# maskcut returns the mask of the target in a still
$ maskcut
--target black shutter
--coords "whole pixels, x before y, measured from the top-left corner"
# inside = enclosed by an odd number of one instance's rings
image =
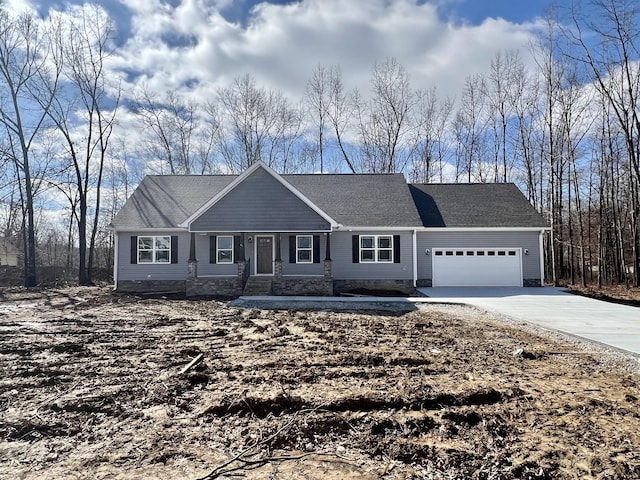
[[[209,263],[213,264],[217,263],[216,241],[216,236],[209,236],[210,240],[209,252],[210,256]]]
[[[360,248],[359,239],[359,235],[352,235],[352,263],[359,263],[360,255],[360,251],[359,246]]]
[[[131,241],[131,245],[130,260],[131,264],[137,264],[138,256],[138,237],[136,236],[131,236],[130,241]]]
[[[233,259],[234,263],[238,263],[240,259],[241,247],[241,236],[237,235],[233,237],[234,242],[233,245],[234,250],[233,253]]]
[[[320,263],[320,236],[318,235],[314,235],[313,238],[313,263]]]
[[[177,264],[178,262],[178,236],[171,236],[171,264]]]
[[[394,235],[393,238],[393,255],[394,263],[400,263],[400,235]]]
[[[294,235],[290,235],[289,238],[289,263],[297,263],[296,260],[296,236]]]

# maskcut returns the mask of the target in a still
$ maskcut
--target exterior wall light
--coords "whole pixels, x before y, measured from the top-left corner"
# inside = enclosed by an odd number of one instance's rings
[[[426,255],[429,256],[431,252],[430,253],[430,249],[426,249],[425,252]]]
[[[529,255],[529,249],[524,249],[524,253],[525,255]]]

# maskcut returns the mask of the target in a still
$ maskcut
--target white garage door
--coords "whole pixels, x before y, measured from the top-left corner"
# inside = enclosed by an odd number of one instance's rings
[[[479,248],[458,249],[435,248],[432,253],[433,279],[433,287],[456,286],[522,286],[521,248]]]

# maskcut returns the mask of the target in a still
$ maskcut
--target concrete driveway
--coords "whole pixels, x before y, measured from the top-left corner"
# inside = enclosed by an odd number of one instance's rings
[[[419,288],[420,292],[429,297],[429,302],[455,303],[472,305],[483,309],[526,321],[550,329],[581,337],[640,355],[640,308],[600,301],[567,293],[564,289],[552,287],[536,288],[494,288],[440,287],[438,288]]]

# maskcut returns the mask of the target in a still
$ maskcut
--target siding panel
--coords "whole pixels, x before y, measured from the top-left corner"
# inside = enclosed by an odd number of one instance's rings
[[[281,236],[281,248],[282,270],[282,275],[309,275],[318,276],[324,274],[324,261],[326,250],[326,235],[321,235],[317,236],[319,240],[319,246],[320,262],[316,263],[304,264],[290,263],[290,250],[289,237],[297,235],[294,233],[283,233]],[[314,232],[309,232],[308,235],[313,235]],[[306,233],[297,233],[300,235],[304,235]],[[295,251],[293,256],[295,259]]]
[[[122,233],[118,233],[118,280],[186,280],[188,273],[188,262],[190,243],[190,236],[187,232],[178,234],[178,252],[176,264],[131,264],[132,248],[131,236],[147,236],[152,234],[142,232]],[[156,232],[152,235],[162,235],[171,236],[171,233]]]
[[[339,280],[371,279],[394,280],[412,280],[412,232],[399,232],[400,242],[400,263],[353,263],[352,252],[352,235],[398,235],[398,232],[386,232],[382,230],[374,232],[336,232],[332,234],[331,247],[333,278]]]

